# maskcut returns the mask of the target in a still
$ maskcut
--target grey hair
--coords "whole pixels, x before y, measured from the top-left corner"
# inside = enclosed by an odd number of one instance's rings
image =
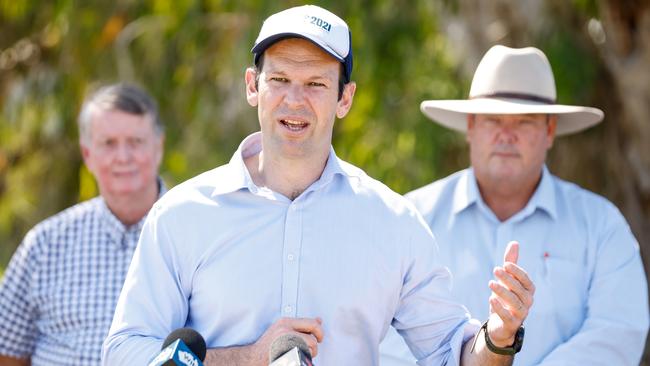
[[[156,101],[145,91],[137,86],[126,83],[119,83],[104,86],[87,96],[83,103],[78,119],[79,132],[79,136],[82,141],[87,141],[90,136],[90,128],[93,112],[100,111],[116,110],[135,115],[149,117],[153,124],[155,132],[160,136],[164,131],[164,127],[160,118]]]

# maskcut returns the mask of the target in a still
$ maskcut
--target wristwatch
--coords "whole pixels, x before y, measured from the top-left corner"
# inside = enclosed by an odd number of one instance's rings
[[[502,355],[514,355],[520,351],[523,345],[524,335],[525,331],[523,325],[520,326],[515,335],[514,343],[508,347],[499,347],[493,344],[490,339],[488,333],[488,321],[485,321],[482,325],[479,331],[483,330],[485,338],[485,342],[487,347],[491,352]]]

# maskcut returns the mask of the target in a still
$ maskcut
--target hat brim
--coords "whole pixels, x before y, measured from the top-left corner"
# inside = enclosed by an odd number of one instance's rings
[[[553,114],[558,116],[556,135],[567,135],[581,131],[597,124],[602,121],[604,114],[600,109],[589,107],[554,104],[546,104],[516,99],[488,98],[479,98],[467,100],[430,100],[422,102],[420,108],[425,115],[434,121],[448,128],[462,132],[467,132],[467,114]]]

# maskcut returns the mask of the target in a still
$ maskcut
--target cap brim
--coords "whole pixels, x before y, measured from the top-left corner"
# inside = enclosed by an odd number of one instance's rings
[[[568,135],[585,129],[597,124],[602,121],[604,114],[599,108],[555,104],[551,105],[515,99],[478,98],[469,100],[431,100],[422,102],[420,108],[425,115],[434,121],[448,128],[462,132],[467,132],[467,114],[553,114],[558,116],[556,135]]]

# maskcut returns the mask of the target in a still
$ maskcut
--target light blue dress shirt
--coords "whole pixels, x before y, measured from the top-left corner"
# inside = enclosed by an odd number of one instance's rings
[[[391,324],[400,330],[424,366],[458,362],[462,343],[476,331],[464,307],[450,300],[450,278],[448,270],[439,264],[437,247],[429,229],[409,202],[360,170],[338,159],[332,150],[321,177],[293,201],[266,188],[255,186],[242,159],[261,151],[261,134],[257,133],[244,140],[230,163],[198,176],[174,188],[155,205],[146,223],[118,303],[112,326],[103,348],[103,365],[145,365],[160,349],[162,341],[174,328],[190,326],[203,335],[209,348],[251,344],[257,340],[272,323],[281,317],[319,317],[323,319],[324,338],[315,361],[318,365],[378,365],[378,345]]]
[[[482,199],[472,169],[465,170],[417,190],[407,195],[416,205],[431,228],[439,244],[441,257],[453,274],[453,298],[467,306],[474,318],[486,319],[488,315],[489,280],[493,277],[492,268],[502,263],[505,247],[510,240],[520,241],[519,264],[526,270],[536,286],[533,306],[525,322],[526,330],[523,350],[515,357],[515,365],[638,365],[647,337],[649,316],[647,286],[637,243],[627,223],[616,207],[604,198],[555,177],[544,166],[541,182],[526,206],[519,212],[504,222],[499,221]],[[406,349],[393,333],[381,347],[382,359],[389,360]],[[381,363],[385,366],[413,364],[402,358],[403,362]]]

